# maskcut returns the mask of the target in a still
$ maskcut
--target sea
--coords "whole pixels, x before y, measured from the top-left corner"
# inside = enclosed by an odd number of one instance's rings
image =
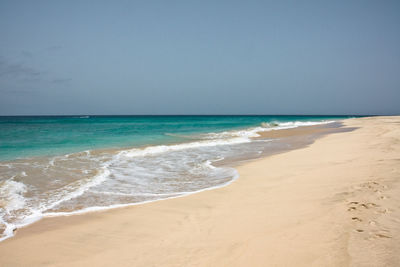
[[[232,164],[240,160],[259,157],[268,151],[286,145],[278,139],[258,138],[261,132],[332,123],[354,116],[89,116],[20,116],[0,117],[0,242],[12,236],[17,228],[25,226],[45,217],[69,215],[139,204],[164,199],[178,197],[227,185],[239,177]]]

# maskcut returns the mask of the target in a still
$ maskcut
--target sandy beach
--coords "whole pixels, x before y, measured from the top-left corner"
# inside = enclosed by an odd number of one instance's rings
[[[0,243],[0,266],[400,266],[400,117],[369,117],[344,120],[343,125],[355,130],[325,135],[306,147],[248,162],[238,167],[240,178],[225,187],[183,197],[124,208],[67,217],[46,218],[26,228],[18,229],[16,236]]]

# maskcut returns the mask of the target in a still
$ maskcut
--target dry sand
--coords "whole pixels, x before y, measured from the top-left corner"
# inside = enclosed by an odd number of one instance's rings
[[[38,265],[61,266],[400,266],[400,117],[373,117],[343,121],[346,126],[359,128],[351,132],[335,133],[323,137],[308,147],[253,161],[239,167],[240,178],[227,187],[203,192],[185,197],[108,211],[68,217],[48,218],[18,231],[15,237],[0,243],[0,266],[34,266]]]

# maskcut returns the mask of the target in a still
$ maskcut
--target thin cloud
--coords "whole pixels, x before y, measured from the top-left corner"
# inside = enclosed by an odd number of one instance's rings
[[[15,95],[34,95],[39,93],[41,92],[29,90],[17,89],[12,90],[6,89],[2,89],[4,90],[0,90],[0,91],[2,94]]]
[[[0,78],[5,77],[11,77],[24,79],[33,78],[39,78],[39,76],[43,73],[35,69],[25,65],[21,63],[10,63],[5,60],[1,58],[0,59]]]

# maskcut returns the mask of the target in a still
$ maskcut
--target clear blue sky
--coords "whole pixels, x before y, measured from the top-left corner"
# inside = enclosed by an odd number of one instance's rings
[[[224,1],[3,1],[0,6],[0,115],[87,114],[400,114],[400,1]]]

